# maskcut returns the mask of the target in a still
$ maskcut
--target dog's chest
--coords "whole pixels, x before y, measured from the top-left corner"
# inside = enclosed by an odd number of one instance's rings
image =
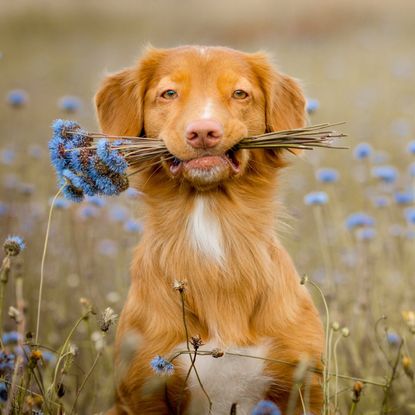
[[[225,353],[223,357],[215,358],[210,355],[206,356],[198,355],[195,364],[201,382],[212,403],[212,415],[229,415],[232,405],[236,404],[237,415],[249,415],[254,407],[264,396],[271,382],[271,377],[264,375],[264,360],[245,357],[232,355]],[[209,413],[209,402],[199,383],[196,374],[192,371],[187,384],[187,389],[190,393],[190,400],[185,415],[204,415]],[[267,347],[263,345],[246,347],[230,347],[224,351],[252,356],[266,357]],[[182,355],[181,361],[187,373],[190,363],[188,355]],[[212,341],[203,346],[202,350],[213,350],[218,343]],[[185,348],[185,344],[180,346]]]

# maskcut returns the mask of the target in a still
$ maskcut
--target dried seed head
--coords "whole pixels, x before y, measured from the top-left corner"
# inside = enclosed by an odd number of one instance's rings
[[[101,315],[100,328],[103,332],[107,332],[111,326],[113,323],[114,325],[118,318],[118,316],[111,307],[107,307]]]
[[[335,330],[335,332],[338,331],[340,328],[340,324],[336,321],[334,322],[333,322],[331,326],[334,332]]]
[[[405,374],[412,380],[414,380],[414,375],[413,364],[412,360],[409,356],[405,355],[402,358],[402,364]]]
[[[352,401],[356,403],[359,402],[364,385],[362,382],[358,381],[356,381],[353,386],[352,393]]]
[[[204,344],[200,336],[201,335],[191,336],[190,342],[194,348],[196,350],[197,350]]]
[[[69,353],[73,355],[73,356],[77,356],[79,352],[79,348],[75,344],[71,344],[69,347]]]
[[[64,384],[60,382],[56,385],[56,389],[58,398],[60,398],[64,396],[66,391],[65,388]]]
[[[3,245],[3,247],[4,251],[7,256],[17,256],[20,252],[24,250],[25,246],[24,240],[21,237],[17,236],[10,236],[8,237],[7,237]]]
[[[295,369],[293,374],[293,378],[296,383],[302,382],[306,375],[309,367],[309,360],[307,356],[304,356],[298,363]]]
[[[179,291],[181,293],[182,293],[186,290],[187,282],[184,280],[174,280],[173,287],[173,289]]]
[[[18,309],[12,306],[10,306],[8,312],[9,317],[17,322],[20,322],[20,313]]]
[[[350,335],[350,331],[347,327],[343,327],[341,331],[341,332],[344,337],[348,337]]]
[[[212,350],[212,357],[217,358],[223,357],[224,353],[221,349],[217,348],[216,348]]]
[[[32,349],[31,356],[29,357],[35,361],[37,361],[41,359],[42,358],[42,354],[41,350],[37,349],[33,350]]]
[[[300,281],[301,286],[302,285],[304,285],[308,282],[309,278],[308,275],[303,275]]]

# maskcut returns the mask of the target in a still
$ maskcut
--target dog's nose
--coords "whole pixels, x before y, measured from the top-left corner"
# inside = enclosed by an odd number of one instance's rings
[[[198,120],[190,123],[187,127],[185,132],[186,140],[192,147],[197,148],[210,148],[216,146],[219,142],[223,136],[223,126],[218,122],[214,120]]]

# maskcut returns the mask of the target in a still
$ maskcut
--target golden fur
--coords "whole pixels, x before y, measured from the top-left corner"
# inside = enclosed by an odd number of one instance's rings
[[[240,169],[236,174],[219,161],[223,154],[244,136],[305,126],[304,97],[296,81],[276,71],[263,53],[248,54],[225,48],[181,47],[167,50],[149,49],[136,66],[107,77],[95,97],[100,125],[104,133],[119,135],[142,135],[162,138],[172,154],[183,161],[206,157],[218,164],[218,175],[203,172],[201,180],[189,166],[177,177],[171,174],[168,160],[156,167],[150,167],[138,175],[135,184],[144,194],[145,212],[143,236],[133,256],[131,288],[118,325],[116,348],[116,367],[120,366],[124,337],[134,332],[140,335],[139,348],[117,384],[115,414],[174,414],[186,372],[185,368],[179,366],[168,380],[167,387],[148,388],[155,376],[149,363],[155,355],[169,357],[177,346],[185,341],[180,296],[172,287],[174,280],[187,280],[186,311],[190,336],[199,334],[205,343],[214,340],[219,348],[250,346],[267,342],[267,357],[296,363],[305,355],[319,368],[323,346],[322,327],[316,310],[306,289],[301,285],[292,261],[274,234],[274,222],[279,209],[274,202],[274,192],[278,184],[277,170],[285,164],[281,152],[266,150],[242,150],[235,154]],[[220,262],[194,247],[189,236],[189,220],[200,197],[221,231],[224,261]],[[187,124],[198,118],[206,99],[213,105],[215,119],[224,126],[224,134],[219,144],[209,151],[191,148],[182,136]],[[262,398],[273,400],[285,412],[293,380],[293,366],[266,362],[263,372],[272,378],[272,383]],[[322,397],[319,375],[311,375],[310,404],[312,413],[319,414]],[[229,98],[235,89],[249,90],[249,97],[245,100],[233,100]],[[163,99],[162,92],[169,89],[178,90],[178,99]],[[185,414],[193,392],[186,390],[181,409]]]

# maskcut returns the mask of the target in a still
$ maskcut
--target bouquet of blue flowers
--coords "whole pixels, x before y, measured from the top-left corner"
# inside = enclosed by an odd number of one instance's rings
[[[175,157],[169,152],[162,140],[153,138],[116,136],[87,132],[77,122],[58,119],[52,124],[53,136],[49,143],[51,161],[56,170],[58,178],[58,184],[65,196],[72,201],[79,202],[83,200],[84,196],[105,195],[118,195],[129,187],[128,176],[163,160],[167,160]],[[346,135],[328,129],[333,126],[327,123],[298,129],[274,132],[242,139],[233,149],[244,149],[267,148],[276,149],[283,148],[290,149],[312,149],[316,147],[333,147],[333,140]],[[131,168],[131,172],[127,174],[127,168]]]

